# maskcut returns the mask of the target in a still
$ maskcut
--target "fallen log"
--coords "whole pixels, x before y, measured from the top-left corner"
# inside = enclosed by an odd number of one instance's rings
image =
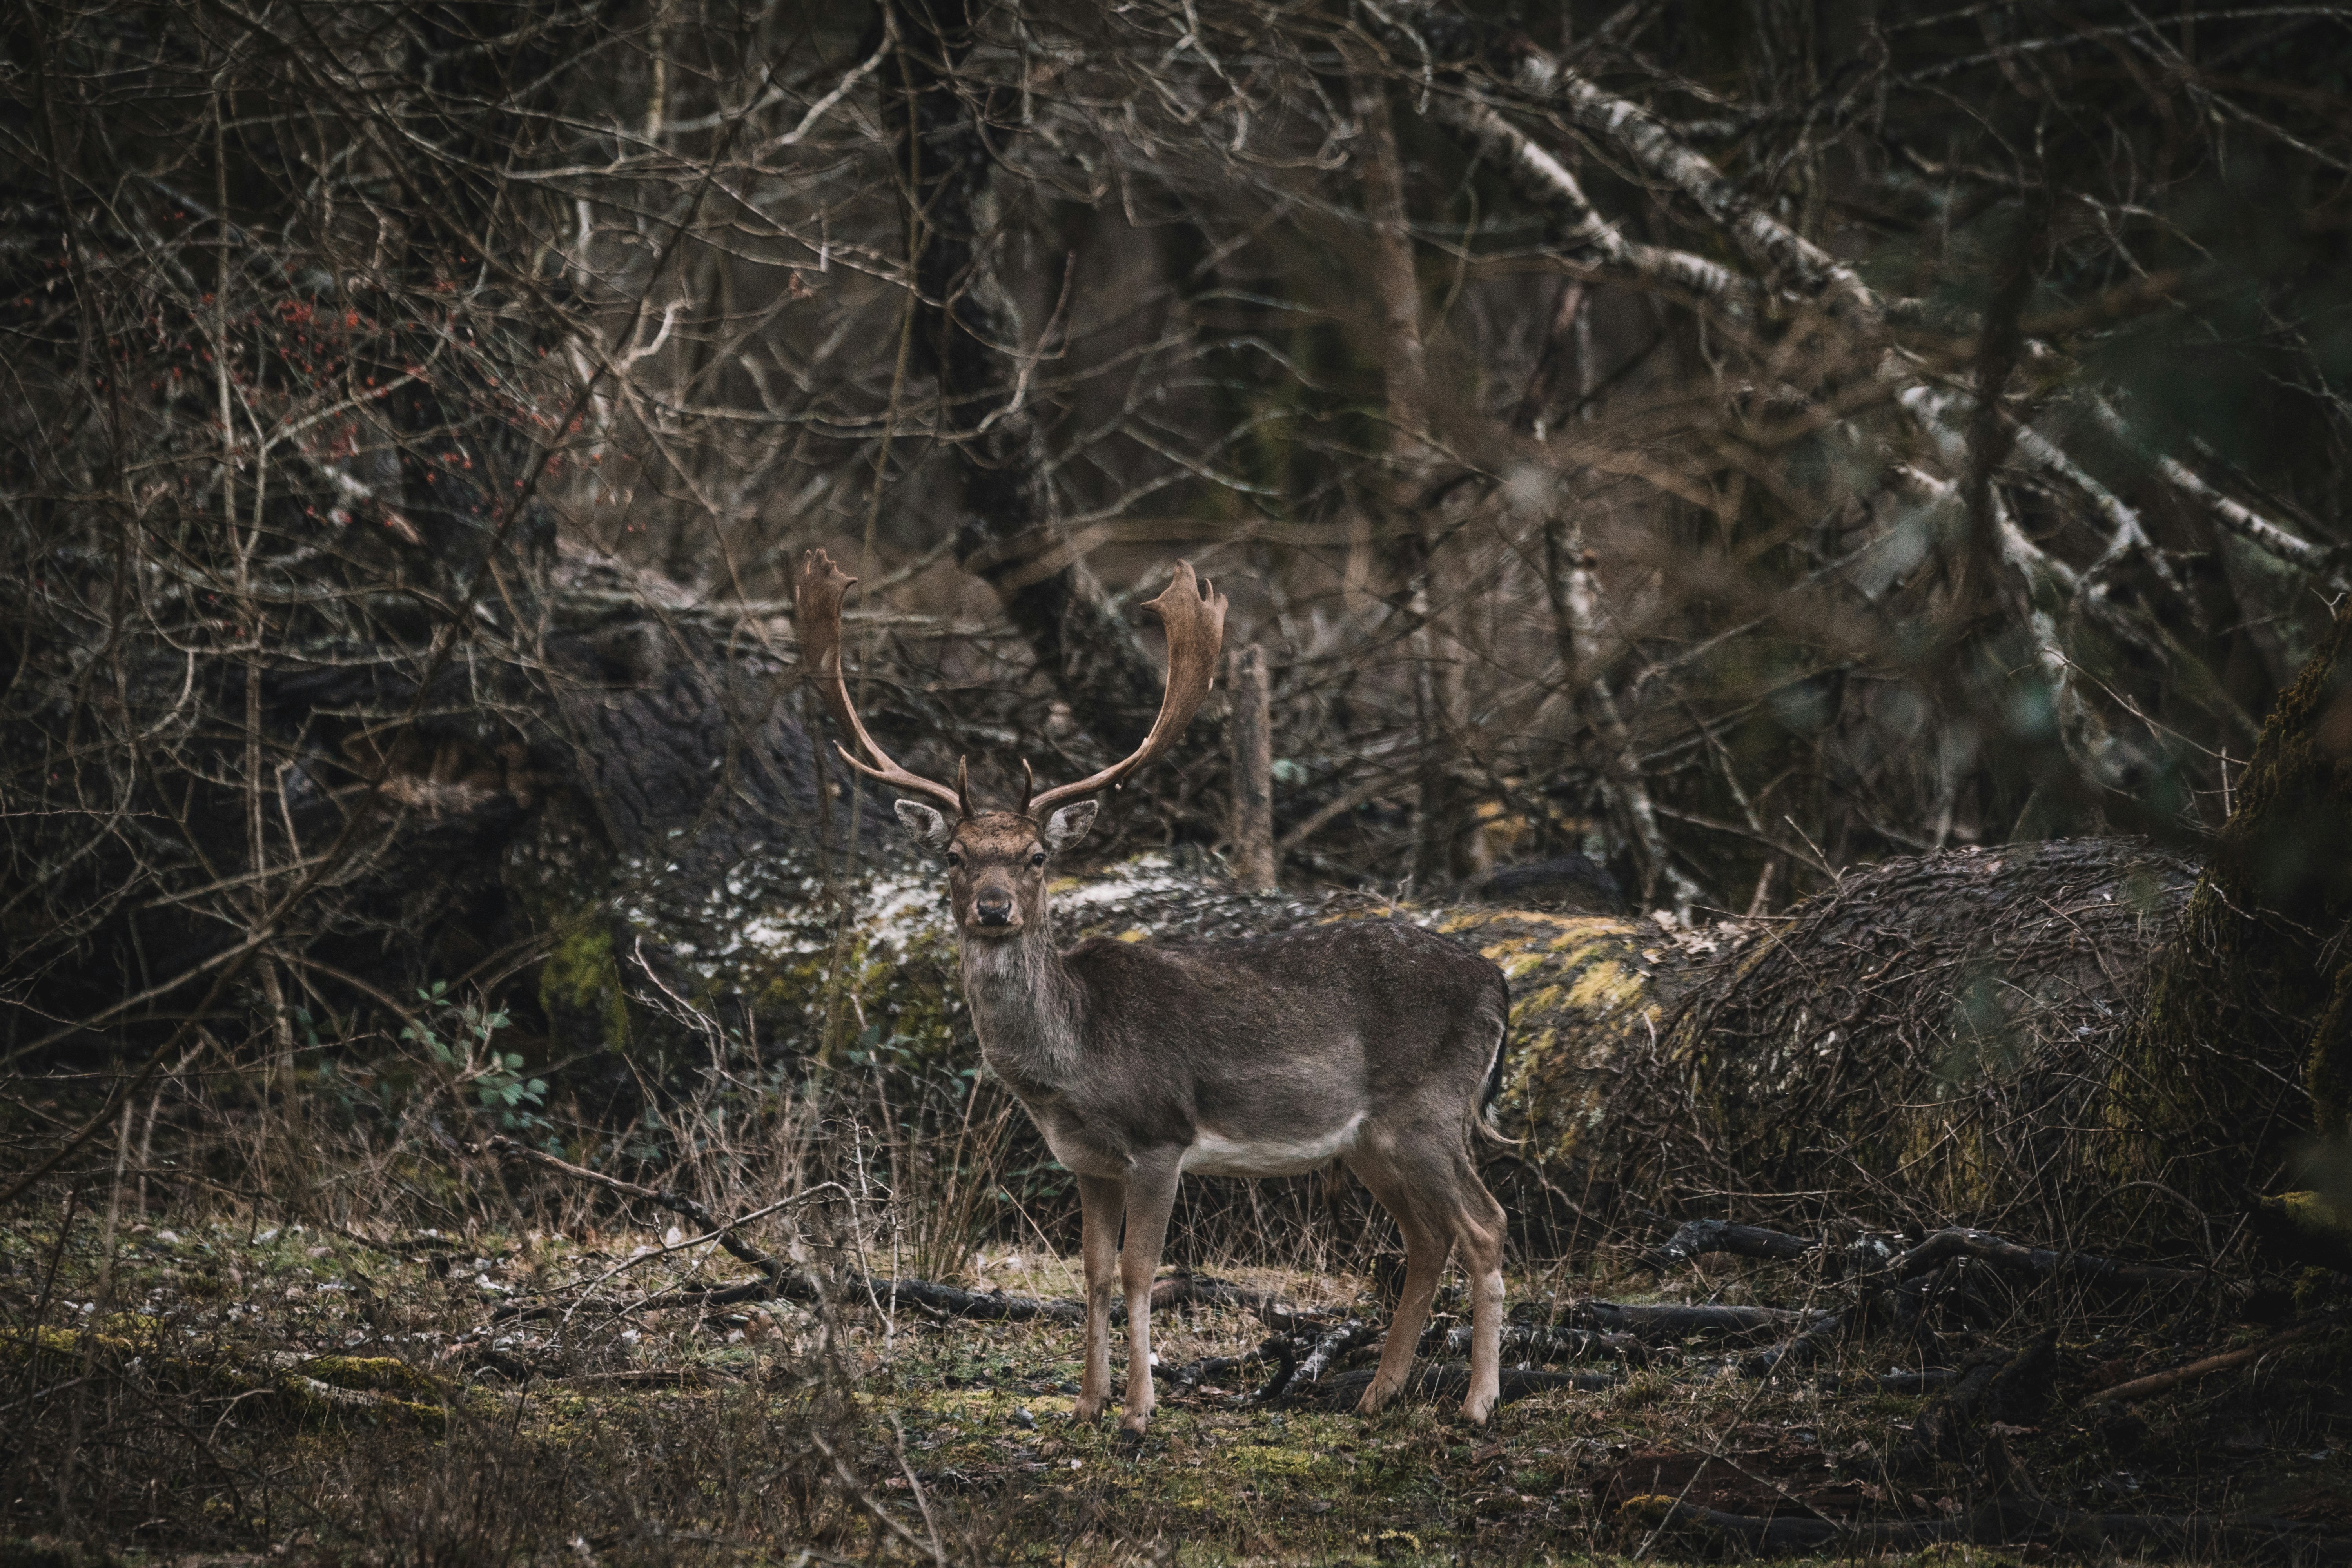
[[[1820,1251],[1823,1244],[1796,1236],[1723,1220],[1703,1219],[1685,1223],[1665,1242],[1637,1258],[1636,1265],[1658,1273],[1708,1254],[1726,1254],[1760,1260],[1792,1261]]]
[[[1264,1350],[1231,1356],[1213,1356],[1163,1371],[1157,1374],[1164,1381],[1164,1385],[1171,1394],[1195,1393],[1214,1380],[1251,1363],[1271,1359]]]
[[[99,1330],[39,1327],[22,1333],[0,1334],[0,1360],[78,1378],[89,1373],[111,1381],[162,1385],[172,1392],[168,1402],[176,1405],[189,1393],[212,1394],[238,1406],[273,1409],[299,1421],[357,1415],[439,1433],[446,1429],[453,1394],[440,1380],[394,1358],[267,1352],[240,1355],[232,1345],[214,1352]]]
[[[1897,1281],[1914,1279],[1961,1256],[1987,1261],[2007,1270],[2044,1278],[2064,1278],[2077,1282],[2120,1289],[2152,1289],[2175,1288],[2204,1282],[2212,1277],[2205,1270],[2121,1263],[2097,1256],[2023,1246],[1983,1231],[1956,1226],[1938,1230],[1893,1261],[1888,1270]]]
[[[1808,1322],[1822,1314],[1796,1310],[1752,1306],[1708,1305],[1696,1306],[1627,1304],[1591,1300],[1570,1302],[1561,1314],[1570,1325],[1626,1335],[1652,1344],[1700,1335],[1717,1336],[1735,1342],[1775,1334]]]
[[[2105,1055],[2136,1009],[2141,984],[2194,884],[2191,867],[2139,843],[2084,839],[1921,856],[1854,871],[1778,921],[1732,923],[1698,932],[1586,921],[1575,938],[1591,955],[1562,965],[1536,937],[1512,973],[1520,1044],[1505,1090],[1507,1122],[1552,1185],[1567,1193],[1756,1191],[1787,1193],[1786,1215],[1815,1225],[1832,1215],[1872,1213],[1927,1230],[2000,1210],[2051,1234],[2066,1234],[2089,1196],[2108,1190],[2117,1137],[2100,1116],[2108,1086]],[[1608,1005],[1552,1021],[1547,1008],[1603,999]]]
[[[1350,1319],[1335,1325],[1319,1336],[1297,1363],[1294,1375],[1294,1385],[1311,1386],[1320,1382],[1324,1374],[1338,1359],[1348,1352],[1370,1342],[1376,1330],[1360,1321]]]

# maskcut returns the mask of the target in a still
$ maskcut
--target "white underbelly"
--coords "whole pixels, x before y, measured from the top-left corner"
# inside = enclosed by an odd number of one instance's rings
[[[1312,1171],[1349,1152],[1355,1146],[1365,1115],[1360,1111],[1340,1126],[1323,1134],[1296,1138],[1231,1139],[1203,1126],[1182,1157],[1182,1170],[1204,1174],[1259,1177],[1296,1174]]]

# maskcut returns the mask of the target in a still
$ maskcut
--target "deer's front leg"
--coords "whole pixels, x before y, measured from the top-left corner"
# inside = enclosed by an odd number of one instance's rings
[[[1118,1258],[1120,1225],[1126,1199],[1125,1185],[1117,1180],[1081,1175],[1076,1178],[1082,1210],[1082,1254],[1086,1289],[1085,1362],[1080,1392],[1073,1414],[1079,1422],[1092,1422],[1099,1415],[1108,1396],[1109,1317]]]
[[[1128,1317],[1129,1349],[1121,1426],[1124,1431],[1142,1435],[1155,1405],[1150,1345],[1150,1296],[1181,1177],[1181,1150],[1138,1160],[1130,1169],[1127,1185],[1126,1236],[1118,1260]]]

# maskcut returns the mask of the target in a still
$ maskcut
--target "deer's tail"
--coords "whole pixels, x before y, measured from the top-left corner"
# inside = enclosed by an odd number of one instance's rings
[[[1505,1056],[1509,1036],[1507,989],[1506,985],[1497,1017],[1495,1048],[1476,1111],[1472,1120],[1472,1130],[1478,1136],[1493,1143],[1507,1147],[1518,1147],[1525,1141],[1506,1136],[1493,1123],[1493,1110],[1503,1085]]]

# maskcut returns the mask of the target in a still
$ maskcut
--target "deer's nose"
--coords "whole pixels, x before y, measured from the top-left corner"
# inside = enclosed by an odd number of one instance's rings
[[[1013,903],[1009,894],[1001,892],[984,892],[976,897],[975,907],[980,923],[986,926],[1003,926],[1010,923]]]

